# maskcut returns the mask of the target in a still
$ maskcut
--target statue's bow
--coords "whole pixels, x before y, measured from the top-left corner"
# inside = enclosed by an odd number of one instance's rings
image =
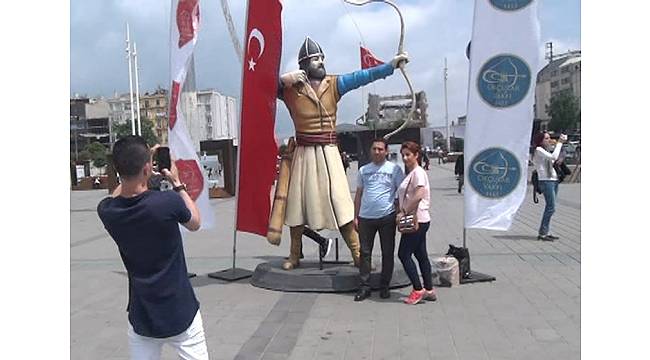
[[[403,124],[395,130],[384,136],[385,139],[388,139],[395,134],[405,128],[412,119],[415,112],[416,102],[415,94],[410,80],[405,70],[405,61],[399,63],[400,70],[409,88],[411,95],[411,108]],[[403,16],[397,6],[391,0],[343,0],[352,5],[361,6],[375,2],[382,2],[388,4],[396,10],[400,19],[401,28],[399,45],[397,54],[403,53],[404,34],[405,36]]]

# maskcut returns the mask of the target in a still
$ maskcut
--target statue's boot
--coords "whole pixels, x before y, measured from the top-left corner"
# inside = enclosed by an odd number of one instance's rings
[[[360,260],[360,244],[359,237],[357,232],[354,228],[353,222],[349,222],[349,223],[340,227],[339,229],[349,249],[350,249],[352,258],[355,266],[359,268]]]
[[[293,227],[290,227],[290,236],[291,240],[290,249],[290,253],[288,258],[282,265],[283,270],[291,270],[299,266],[299,263],[302,251],[302,237],[304,226],[297,226]]]

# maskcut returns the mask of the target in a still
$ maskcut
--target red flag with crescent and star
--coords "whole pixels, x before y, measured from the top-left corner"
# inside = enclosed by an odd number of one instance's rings
[[[375,57],[370,50],[360,45],[361,63],[361,68],[364,69],[370,68],[379,65],[383,64],[385,63]]]
[[[280,0],[250,0],[248,8],[245,49],[243,63],[240,131],[240,145],[236,230],[267,236],[271,205],[271,190],[275,179],[278,148],[275,138],[275,125],[276,103],[282,44],[281,12],[282,6]]]

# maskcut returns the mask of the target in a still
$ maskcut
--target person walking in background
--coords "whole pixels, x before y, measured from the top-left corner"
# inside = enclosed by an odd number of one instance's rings
[[[422,164],[424,168],[424,170],[429,170],[430,160],[426,153],[426,151],[422,151]]]
[[[350,166],[350,163],[349,158],[346,152],[344,151],[342,152],[341,153],[341,157],[345,173],[346,173]]]
[[[393,162],[387,161],[388,147],[386,140],[379,138],[373,141],[370,149],[372,162],[361,167],[357,179],[357,187],[354,201],[355,209],[354,225],[360,236],[360,287],[354,299],[356,301],[362,301],[371,295],[370,281],[371,263],[375,234],[379,232],[382,260],[382,268],[380,282],[380,298],[390,298],[389,287],[393,274],[396,227],[396,216],[395,195],[398,187],[404,177],[401,168]]]
[[[563,143],[567,140],[567,136],[563,134],[560,137],[552,152],[550,152],[551,144],[551,140],[549,134],[545,132],[537,133],[533,138],[533,145],[535,148],[532,161],[534,168],[538,174],[539,186],[546,203],[542,219],[538,233],[538,240],[547,241],[553,241],[559,238],[551,234],[550,229],[550,220],[555,211],[555,205],[558,189],[558,175],[553,165],[560,155]]]
[[[461,154],[457,159],[455,165],[455,174],[458,178],[458,190],[457,190],[459,194],[461,193],[463,185],[464,185],[464,154]]]
[[[403,301],[408,304],[416,304],[424,299],[433,301],[437,298],[433,287],[431,263],[430,263],[426,246],[426,234],[429,228],[430,222],[429,208],[430,190],[428,177],[426,173],[419,165],[419,161],[421,154],[420,147],[416,142],[407,141],[402,144],[401,151],[407,174],[398,189],[399,211],[397,215],[397,222],[405,215],[415,214],[418,225],[417,231],[410,233],[402,233],[398,252],[398,256],[413,286],[412,293]],[[418,270],[412,258],[415,254],[423,278],[424,289],[418,275]]]

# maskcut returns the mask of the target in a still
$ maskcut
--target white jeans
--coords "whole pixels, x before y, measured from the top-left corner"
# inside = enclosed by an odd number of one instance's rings
[[[160,359],[163,345],[167,344],[173,347],[176,351],[180,359],[189,360],[209,360],[200,310],[198,311],[192,323],[185,331],[175,336],[166,338],[155,338],[142,336],[134,332],[133,327],[129,324],[128,332],[130,355],[132,360],[156,360]]]

